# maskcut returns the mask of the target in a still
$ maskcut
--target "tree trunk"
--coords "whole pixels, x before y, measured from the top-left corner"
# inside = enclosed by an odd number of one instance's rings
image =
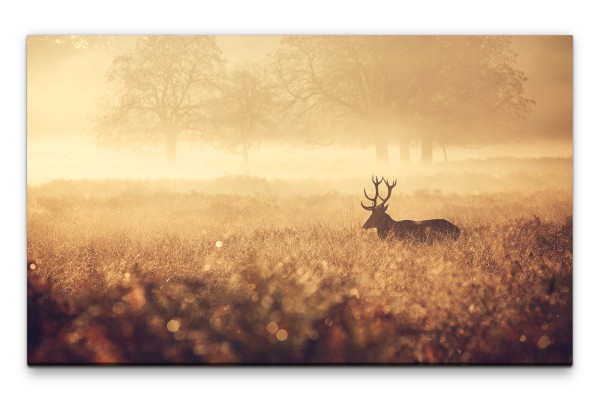
[[[389,158],[387,142],[386,141],[381,139],[377,139],[375,145],[377,163],[381,167],[387,168],[389,165]]]
[[[447,164],[448,160],[448,159],[445,145],[441,145],[443,151],[445,163],[446,162]]]
[[[176,158],[176,136],[172,135],[167,135],[167,160],[169,164],[175,164]]]
[[[432,137],[428,135],[424,135],[422,138],[421,157],[421,163],[425,165],[431,165],[432,163],[433,147],[433,142]]]
[[[248,145],[246,141],[243,141],[242,146],[242,151],[245,169],[248,170],[249,159],[248,150]]]
[[[402,164],[409,163],[410,161],[410,141],[405,139],[401,139],[399,144],[400,150],[400,163]]]

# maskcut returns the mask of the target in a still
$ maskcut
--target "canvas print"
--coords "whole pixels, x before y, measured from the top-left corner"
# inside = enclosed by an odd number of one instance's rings
[[[571,365],[573,353],[573,174],[572,36],[233,35],[145,36],[36,35],[27,37],[27,361],[29,365],[334,365]]]

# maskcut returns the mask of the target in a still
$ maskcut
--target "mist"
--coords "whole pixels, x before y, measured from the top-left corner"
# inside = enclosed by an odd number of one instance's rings
[[[507,83],[519,99],[531,101],[530,110],[507,125],[493,123],[495,106],[467,99],[459,108],[479,106],[480,112],[458,115],[453,107],[439,108],[437,99],[449,96],[439,88],[427,89],[434,100],[423,98],[423,88],[415,88],[390,103],[358,100],[347,94],[349,88],[367,83],[374,75],[349,80],[342,88],[335,82],[325,90],[335,91],[336,101],[327,104],[324,94],[314,103],[290,103],[280,82],[292,82],[293,74],[302,80],[302,58],[285,71],[286,53],[296,52],[295,40],[300,40],[302,47],[313,46],[315,59],[326,48],[339,63],[347,62],[345,53],[330,47],[350,48],[368,55],[379,45],[386,56],[395,51],[402,55],[379,66],[363,65],[393,78],[392,70],[400,69],[400,78],[388,82],[410,82],[403,77],[427,75],[420,69],[443,57],[427,55],[420,65],[417,60],[436,46],[441,55],[444,47],[429,37],[359,37],[313,37],[288,38],[280,36],[230,36],[216,36],[213,43],[225,75],[218,78],[226,87],[236,71],[249,74],[258,71],[257,82],[279,70],[281,81],[271,77],[258,101],[268,123],[249,131],[247,145],[241,145],[240,128],[257,122],[242,119],[243,110],[232,108],[226,113],[219,113],[247,90],[248,81],[243,81],[217,100],[203,103],[204,107],[217,110],[213,114],[218,121],[193,130],[183,129],[173,147],[177,160],[166,160],[162,134],[147,134],[157,122],[149,121],[141,138],[123,136],[139,128],[136,124],[147,116],[109,137],[103,136],[94,120],[103,113],[102,104],[116,101],[117,87],[110,85],[108,74],[118,57],[135,51],[137,43],[145,38],[136,36],[33,36],[28,38],[27,183],[36,186],[56,180],[156,180],[163,179],[207,180],[236,176],[286,180],[330,180],[367,179],[372,174],[386,174],[403,179],[419,180],[419,187],[436,189],[435,175],[471,173],[475,160],[477,172],[506,177],[507,183],[515,173],[539,179],[539,173],[570,176],[572,152],[572,42],[570,37],[552,36],[527,36],[503,37],[508,64],[514,56],[513,70],[523,74],[522,83]],[[468,55],[478,54],[476,37],[447,37],[452,51],[462,50]],[[431,69],[430,81],[459,89],[470,80],[462,77],[455,83]],[[340,108],[341,103],[353,101],[375,117],[361,118]],[[423,130],[434,132],[429,163],[423,164]],[[457,190],[482,191],[481,183],[465,175]],[[326,57],[314,66],[333,82],[340,78],[331,75]],[[563,160],[565,168],[556,173],[548,159]],[[375,137],[385,139],[385,153],[381,151]],[[312,96],[313,87],[297,86]],[[352,74],[354,66],[349,62],[344,71]],[[433,111],[422,111],[417,107],[438,109]],[[456,63],[446,54],[446,63]],[[452,74],[460,74],[461,63]],[[493,88],[494,82],[480,84]],[[486,169],[484,160],[493,160]],[[374,95],[381,89],[370,87]],[[515,159],[529,161],[515,164]]]

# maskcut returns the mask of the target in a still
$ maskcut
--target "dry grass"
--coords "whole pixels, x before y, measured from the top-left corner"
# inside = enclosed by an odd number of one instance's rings
[[[213,195],[160,191],[117,191],[106,182],[106,197],[91,197],[83,192],[58,195],[49,187],[28,191],[28,363],[515,363],[572,363],[572,198],[569,191],[504,192],[479,195],[420,191],[392,196],[388,213],[396,219],[446,218],[463,229],[459,240],[430,245],[406,241],[381,241],[374,233],[359,229],[368,215],[359,207],[360,196],[331,194],[305,196]]]

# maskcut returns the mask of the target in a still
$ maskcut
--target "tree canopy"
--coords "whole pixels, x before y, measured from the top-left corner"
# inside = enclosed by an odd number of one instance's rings
[[[316,116],[321,122],[335,120],[339,133],[328,129],[326,133],[341,141],[375,144],[377,159],[386,164],[388,143],[397,143],[406,148],[412,138],[423,142],[424,159],[430,159],[432,142],[456,145],[471,145],[493,143],[509,138],[515,122],[528,113],[533,102],[524,97],[523,83],[526,79],[524,73],[516,68],[516,54],[510,49],[510,37],[474,36],[291,36],[285,38],[276,58],[276,69],[280,83],[287,97],[287,107],[292,118],[305,123],[295,125],[306,129],[299,134],[309,137],[314,135],[320,136],[324,133],[306,123]]]
[[[225,148],[234,151],[241,150],[245,163],[248,163],[248,154],[251,147],[257,145],[266,140],[275,140],[277,131],[277,108],[276,93],[272,78],[267,70],[263,66],[248,64],[234,69],[228,73],[220,92],[220,96],[214,105],[215,127],[213,141]]]
[[[388,145],[399,145],[402,159],[407,159],[411,142],[420,141],[423,161],[430,163],[434,144],[445,146],[473,146],[491,144],[517,138],[519,122],[529,113],[534,102],[524,96],[525,74],[516,67],[517,56],[511,48],[511,38],[504,36],[290,36],[284,37],[272,63],[235,68],[226,73],[224,60],[214,38],[209,36],[151,36],[140,38],[134,49],[116,58],[106,76],[114,95],[105,101],[97,123],[98,136],[107,143],[143,144],[159,142],[166,144],[168,160],[175,161],[176,142],[182,137],[212,142],[230,150],[241,150],[247,162],[249,148],[265,140],[274,140],[275,124],[292,140],[325,145],[334,144],[373,146],[378,162],[388,164]]]
[[[304,130],[300,134],[311,138],[316,135],[321,142],[339,138],[346,142],[370,143],[374,141],[381,151],[390,139],[390,126],[394,125],[395,116],[392,112],[394,96],[400,96],[394,90],[398,85],[398,77],[394,68],[400,59],[395,49],[400,44],[391,37],[379,36],[289,36],[282,41],[282,47],[277,53],[275,65],[278,78],[287,98],[286,107],[295,126]],[[333,121],[333,127],[320,131],[318,125],[324,126]],[[379,157],[385,159],[387,155],[378,151]],[[366,130],[374,131],[367,135]],[[316,120],[317,124],[310,124]]]
[[[99,136],[103,141],[111,143],[141,144],[156,142],[166,143],[168,161],[174,161],[176,156],[176,143],[181,135],[187,135],[191,138],[200,136],[206,133],[211,121],[209,105],[216,95],[223,79],[224,69],[224,61],[213,37],[207,36],[147,36],[138,40],[135,49],[115,59],[106,76],[109,83],[113,88],[114,96],[105,101],[101,115],[97,119],[97,129]]]
[[[529,113],[534,102],[524,96],[523,84],[526,80],[524,73],[516,68],[517,55],[511,50],[509,37],[482,36],[463,37],[449,36],[435,37],[417,37],[416,42],[421,50],[415,55],[418,68],[415,72],[414,80],[408,87],[409,93],[408,97],[413,123],[423,144],[423,157],[430,160],[432,142],[462,146],[491,144],[513,139],[518,135],[517,125]]]

